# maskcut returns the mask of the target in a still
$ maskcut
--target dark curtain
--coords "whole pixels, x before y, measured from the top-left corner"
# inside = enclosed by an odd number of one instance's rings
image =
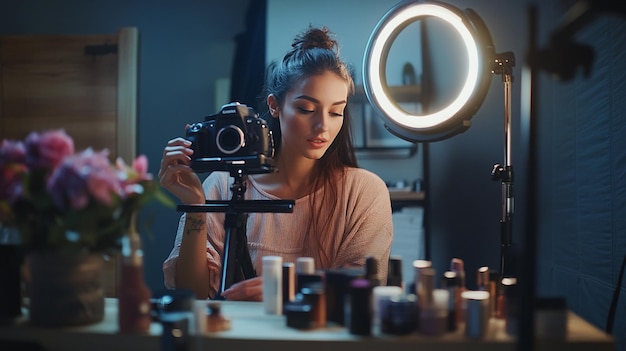
[[[236,48],[234,63],[231,75],[231,82],[230,101],[238,101],[256,109],[260,112],[263,100],[261,96],[264,83],[265,68],[266,38],[266,24],[267,0],[251,0],[247,9],[246,18],[245,31],[235,36]]]

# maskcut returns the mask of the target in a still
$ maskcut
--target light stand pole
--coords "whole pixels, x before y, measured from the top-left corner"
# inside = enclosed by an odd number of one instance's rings
[[[504,86],[504,164],[495,164],[492,170],[491,175],[494,181],[500,180],[502,185],[502,215],[500,223],[501,229],[501,238],[500,273],[501,277],[511,276],[510,263],[508,261],[511,256],[510,252],[512,243],[513,214],[514,210],[513,183],[512,148],[511,142],[512,136],[511,109],[511,96],[513,76],[512,69],[515,65],[515,58],[513,52],[506,52],[501,54],[497,54],[494,59],[492,73],[502,75],[502,79]]]

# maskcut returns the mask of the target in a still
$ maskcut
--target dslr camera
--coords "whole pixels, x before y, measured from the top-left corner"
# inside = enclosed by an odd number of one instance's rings
[[[218,113],[205,117],[204,121],[191,124],[187,130],[186,138],[193,143],[190,148],[194,150],[191,160],[191,167],[196,173],[218,171],[242,172],[246,174],[267,173],[274,171],[273,162],[274,146],[272,133],[266,121],[258,116],[254,109],[238,102],[232,102],[221,107]]]

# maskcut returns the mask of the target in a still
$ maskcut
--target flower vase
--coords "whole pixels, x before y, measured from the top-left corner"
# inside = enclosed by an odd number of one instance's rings
[[[104,258],[102,253],[59,251],[57,252],[34,252],[27,255],[27,262],[30,272],[30,281],[28,286],[29,302],[29,322],[35,325],[55,327],[85,325],[102,321],[104,316],[103,268]]]

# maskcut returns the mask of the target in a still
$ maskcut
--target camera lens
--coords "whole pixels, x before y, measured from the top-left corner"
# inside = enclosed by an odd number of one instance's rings
[[[234,125],[230,125],[220,129],[216,137],[216,143],[218,148],[222,153],[227,154],[232,154],[238,151],[245,146],[245,139],[243,131],[238,127]]]

